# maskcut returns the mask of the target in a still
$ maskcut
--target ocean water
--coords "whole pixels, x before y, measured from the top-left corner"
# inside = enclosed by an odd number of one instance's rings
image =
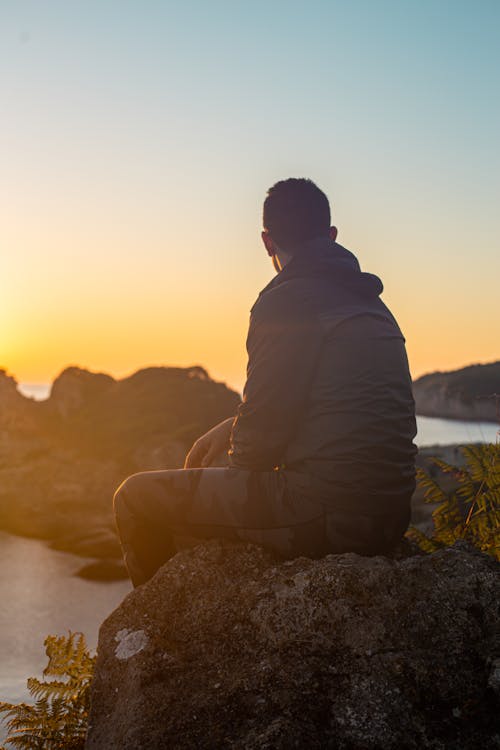
[[[0,653],[0,700],[15,702],[30,700],[25,680],[30,676],[40,676],[47,662],[43,642],[47,634],[67,634],[69,630],[83,632],[90,647],[96,649],[99,625],[116,607],[132,588],[128,581],[106,582],[87,581],[74,576],[75,572],[87,562],[84,558],[52,550],[42,541],[23,538],[0,532]],[[0,723],[0,743],[5,737],[5,727]]]
[[[22,393],[25,396],[33,398],[36,400],[44,400],[48,398],[50,394],[51,384],[20,383],[17,387],[18,391]]]
[[[495,442],[499,436],[500,425],[489,422],[472,422],[456,420],[417,416],[417,427],[418,431],[416,442],[420,447],[435,445],[461,444]]]

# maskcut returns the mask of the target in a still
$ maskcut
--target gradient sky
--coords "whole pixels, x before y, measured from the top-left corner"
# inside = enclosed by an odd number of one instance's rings
[[[498,0],[349,0],[190,2],[107,0],[79,2],[0,0],[0,87],[3,105],[0,126],[0,362],[21,382],[50,382],[66,364],[75,364],[121,376],[151,364],[204,365],[213,376],[241,388],[246,362],[244,345],[250,306],[274,272],[260,242],[261,206],[267,187],[287,176],[311,176],[330,197],[340,242],[356,252],[363,269],[379,274],[385,283],[384,297],[405,332],[413,375],[500,358],[498,323],[500,191],[499,4]]]

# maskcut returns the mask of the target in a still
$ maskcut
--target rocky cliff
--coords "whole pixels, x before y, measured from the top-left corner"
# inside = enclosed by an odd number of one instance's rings
[[[50,539],[55,546],[88,556],[111,557],[120,555],[111,508],[113,491],[126,476],[136,471],[182,466],[186,451],[196,437],[219,421],[235,413],[240,397],[224,385],[213,381],[202,368],[147,368],[121,380],[116,380],[108,375],[69,367],[53,383],[49,400],[38,402],[19,394],[15,379],[0,370],[0,528],[20,534]]]
[[[342,750],[491,750],[500,746],[500,654],[498,604],[500,600],[499,564],[462,544],[428,556],[418,555],[402,559],[366,558],[351,554],[278,563],[257,548],[212,542],[176,555],[150,582],[132,592],[101,627],[86,750],[177,750],[208,749],[275,750],[335,748]]]
[[[495,363],[480,365],[474,365],[454,371],[430,373],[414,381],[413,388],[416,404],[417,413],[424,416],[483,421],[500,421],[500,361]],[[499,394],[498,398],[494,398],[494,394]]]

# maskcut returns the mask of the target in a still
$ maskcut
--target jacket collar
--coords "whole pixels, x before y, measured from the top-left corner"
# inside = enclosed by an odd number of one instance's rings
[[[369,273],[362,272],[358,260],[352,252],[330,239],[321,237],[307,242],[299,249],[285,266],[269,283],[262,291],[261,294],[294,278],[315,278],[329,279],[334,283],[351,289],[365,296],[373,297],[381,294],[383,290],[383,285],[379,277]]]

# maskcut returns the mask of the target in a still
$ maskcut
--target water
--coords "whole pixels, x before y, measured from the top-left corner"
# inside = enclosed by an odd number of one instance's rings
[[[459,444],[495,442],[500,428],[498,424],[487,422],[474,422],[417,416],[417,426],[418,432],[416,442],[419,446]]]
[[[68,630],[83,632],[90,647],[96,648],[99,625],[122,600],[131,589],[130,582],[124,581],[103,583],[83,580],[72,575],[87,561],[82,558],[50,549],[44,542],[13,536],[0,531],[0,600],[2,604],[0,611],[0,699],[12,702],[24,701],[29,699],[26,683],[27,676],[40,676],[47,662],[43,642],[46,634],[67,634]],[[0,743],[4,738],[6,732],[0,723]]]
[[[26,383],[22,383],[17,385],[17,390],[25,396],[34,398],[36,400],[44,400],[48,398],[50,394],[51,386],[50,384],[40,384]]]

